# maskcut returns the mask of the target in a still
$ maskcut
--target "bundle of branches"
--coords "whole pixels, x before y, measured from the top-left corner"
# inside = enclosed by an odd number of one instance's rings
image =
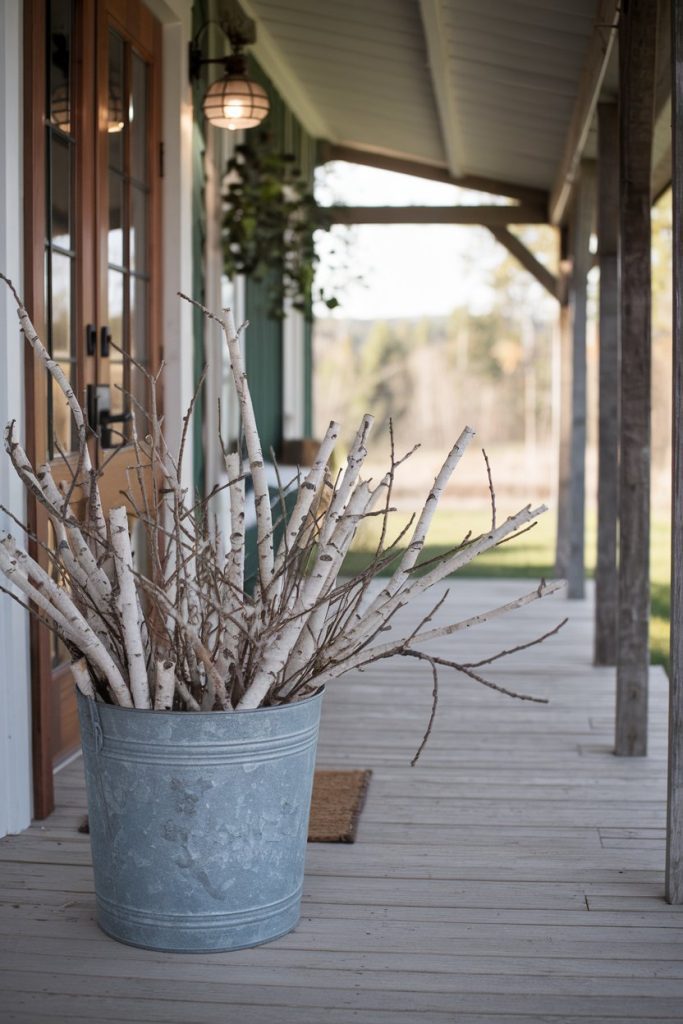
[[[34,468],[21,445],[13,422],[5,430],[5,448],[24,486],[47,511],[55,540],[36,561],[8,533],[0,536],[0,568],[13,587],[6,590],[56,632],[71,653],[76,684],[91,699],[144,709],[195,711],[249,709],[304,699],[338,676],[381,659],[398,656],[427,660],[433,673],[435,711],[438,666],[447,665],[494,689],[502,688],[480,675],[475,665],[434,657],[423,646],[549,594],[560,584],[544,584],[509,604],[467,620],[429,628],[429,621],[444,599],[407,635],[386,639],[397,611],[485,551],[526,529],[544,509],[527,507],[497,525],[492,484],[492,523],[486,534],[467,538],[450,552],[430,562],[419,560],[438,501],[474,433],[467,426],[445,459],[421,512],[392,543],[386,542],[394,477],[400,462],[392,446],[389,471],[376,485],[361,476],[373,417],[364,416],[343,468],[333,480],[327,466],[339,435],[339,425],[331,422],[311,468],[299,482],[289,515],[284,500],[272,507],[265,466],[240,348],[240,335],[227,309],[220,318],[200,307],[224,332],[241,411],[246,462],[236,453],[225,455],[230,502],[229,524],[212,521],[208,499],[192,501],[182,482],[183,449],[193,407],[186,413],[180,451],[174,456],[166,445],[156,399],[157,376],[148,375],[150,410],[137,409],[131,432],[129,485],[121,504],[105,513],[98,482],[88,451],[89,426],[68,380],[41,343],[23,305],[17,298],[20,327],[41,362],[61,389],[70,408],[79,441],[77,464],[66,460],[70,482],[59,487],[48,465]],[[381,538],[372,564],[353,579],[337,579],[358,526],[371,515],[381,517]],[[256,513],[258,569],[255,587],[245,587],[245,476],[252,477]],[[138,520],[146,536],[147,571],[136,568],[129,537],[129,514]],[[372,580],[390,564],[394,572],[379,590]]]

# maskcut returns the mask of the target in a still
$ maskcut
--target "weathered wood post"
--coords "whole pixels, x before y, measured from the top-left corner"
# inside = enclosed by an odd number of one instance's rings
[[[569,560],[570,477],[572,348],[571,333],[571,315],[569,301],[571,270],[571,243],[569,226],[564,225],[560,233],[560,264],[558,282],[559,313],[558,320],[558,372],[559,384],[558,391],[559,407],[558,430],[558,480],[556,506],[557,510],[557,524],[554,575],[561,578],[566,577]]]
[[[595,623],[594,660],[596,665],[615,665],[617,656],[617,594],[618,586],[617,563],[618,460],[619,376],[619,306],[618,251],[619,195],[618,107],[614,102],[598,104],[598,249],[600,276],[599,297],[599,410],[597,558],[595,580]]]
[[[672,153],[673,231],[673,320],[672,521],[670,669],[669,750],[666,877],[666,898],[670,903],[683,904],[683,631],[680,627],[683,614],[683,427],[681,421],[683,410],[683,95],[683,0],[672,0],[671,11],[672,65]]]
[[[590,238],[593,225],[595,205],[595,167],[592,161],[582,161],[573,217],[573,264],[570,297],[572,333],[572,364],[569,513],[569,558],[567,568],[568,598],[583,599],[585,589],[585,559],[584,554],[585,514],[585,461],[587,409],[586,394],[587,277],[591,265]]]
[[[647,718],[649,647],[650,444],[651,382],[651,259],[650,254],[651,158],[653,130],[657,0],[630,0],[620,17],[620,177],[621,383],[619,510],[620,537],[619,558],[617,683],[615,754],[623,756],[644,756],[647,751]]]

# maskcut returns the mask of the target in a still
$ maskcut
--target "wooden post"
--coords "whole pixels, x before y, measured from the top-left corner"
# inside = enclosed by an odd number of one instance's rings
[[[672,160],[673,224],[673,323],[672,524],[671,595],[669,754],[666,876],[666,898],[670,903],[683,904],[683,630],[678,628],[683,614],[683,426],[681,420],[683,412],[683,247],[683,0],[672,0],[671,17],[672,37]]]
[[[615,665],[617,653],[617,595],[618,585],[617,562],[618,458],[619,374],[619,328],[618,233],[619,212],[618,111],[616,103],[598,104],[598,249],[600,273],[599,310],[599,407],[597,559],[595,581],[595,625],[594,660],[596,665]]]
[[[568,596],[571,600],[584,598],[585,582],[584,535],[585,531],[585,460],[587,403],[586,394],[587,276],[591,266],[590,239],[594,219],[595,197],[595,171],[593,162],[582,161],[573,217],[573,263],[570,299],[572,334],[572,364],[569,517],[568,529],[569,541],[569,559],[567,567]]]
[[[623,756],[645,756],[647,749],[647,711],[649,656],[650,433],[651,389],[651,317],[650,210],[657,0],[631,0],[622,13],[620,24],[620,158],[621,392],[619,508],[620,540],[618,607],[617,694],[615,754]]]
[[[557,342],[559,350],[558,383],[556,399],[559,403],[558,434],[558,456],[557,525],[554,576],[566,578],[569,560],[570,476],[571,400],[572,353],[570,309],[569,305],[571,244],[569,226],[563,226],[560,235],[560,265],[558,295],[560,301]]]

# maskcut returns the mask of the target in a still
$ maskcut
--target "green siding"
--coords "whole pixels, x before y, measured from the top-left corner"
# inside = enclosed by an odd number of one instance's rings
[[[282,322],[267,315],[270,302],[270,283],[267,276],[262,283],[246,279],[246,308],[250,326],[246,333],[246,369],[256,417],[265,457],[269,460],[271,447],[278,455],[282,439],[283,397],[283,351]]]
[[[268,315],[272,287],[272,277],[259,282],[248,278],[246,284],[246,311],[250,324],[247,334],[246,352],[247,368],[256,416],[266,457],[271,447],[278,455],[282,439],[283,387],[283,322]],[[262,144],[274,152],[293,152],[303,175],[312,183],[316,159],[316,143],[307,134],[280,97],[272,83],[256,63],[252,62],[250,67],[251,75],[267,89],[271,102],[271,111],[261,127],[253,130]],[[312,427],[312,327],[307,323],[305,337],[305,406],[304,417],[305,433],[310,434]]]
[[[246,282],[246,314],[250,323],[246,336],[246,367],[265,455],[268,459],[270,448],[279,454],[282,438],[283,400],[283,322],[269,315],[273,280],[254,281],[248,278]],[[244,134],[250,143],[257,141],[277,152],[294,152],[302,172],[311,182],[315,165],[315,141],[308,136],[287,107],[271,82],[255,62],[250,61],[250,73],[267,89],[271,102],[271,111],[261,126]],[[204,301],[206,219],[204,153],[205,149],[205,133],[201,102],[209,81],[216,77],[217,67],[205,66],[193,89],[194,102],[192,206],[193,224],[193,296],[200,301]],[[195,487],[203,493],[205,484],[205,466],[203,420],[203,396],[200,395],[196,411],[193,452]],[[312,409],[311,325],[307,323],[305,339],[305,433],[311,433]],[[204,323],[200,312],[194,311],[193,317],[194,382],[198,382],[204,363]],[[193,34],[210,19],[208,0],[199,0],[193,4]]]

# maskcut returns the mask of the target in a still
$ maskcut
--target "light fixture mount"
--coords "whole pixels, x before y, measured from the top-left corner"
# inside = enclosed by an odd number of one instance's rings
[[[207,22],[197,32],[189,47],[189,67],[190,81],[195,82],[199,78],[202,66],[210,64],[223,64],[225,74],[209,87],[202,102],[202,107],[207,120],[215,126],[232,130],[247,129],[259,125],[269,112],[270,103],[266,92],[260,84],[251,80],[248,75],[244,47],[256,42],[255,22],[247,17],[233,3],[228,17],[220,22]],[[216,25],[230,42],[232,52],[226,56],[211,58],[203,57],[199,41],[201,36],[211,24]]]

